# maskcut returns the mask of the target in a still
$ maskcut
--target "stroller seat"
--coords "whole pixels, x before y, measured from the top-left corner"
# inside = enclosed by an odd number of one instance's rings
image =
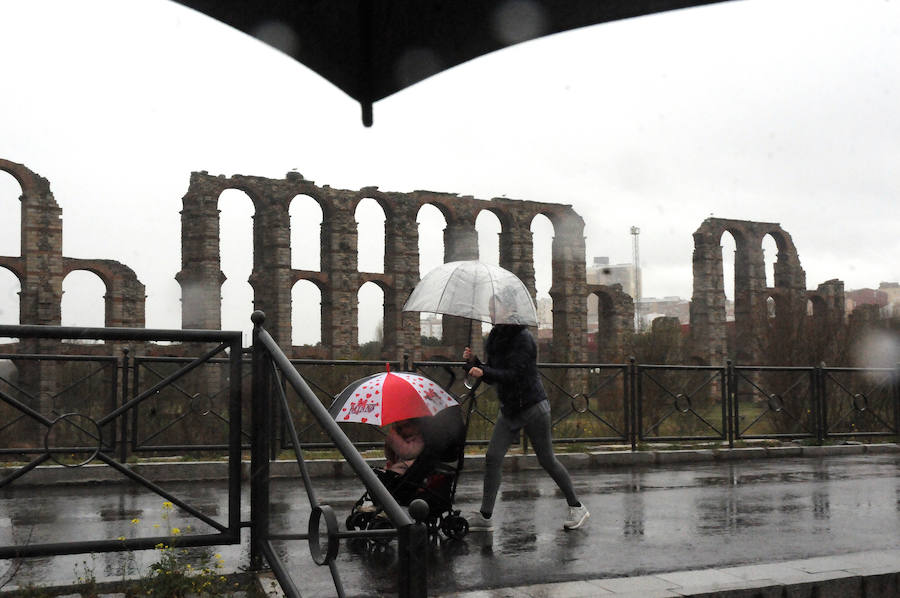
[[[429,505],[429,515],[426,521],[431,535],[441,531],[446,537],[461,538],[468,532],[468,523],[453,506],[457,479],[463,464],[466,429],[459,405],[443,409],[434,416],[422,419],[423,450],[406,472],[402,475],[376,468],[375,472],[400,505],[407,506],[415,499],[423,499]],[[346,525],[348,529],[370,529],[390,527],[389,521],[379,515],[384,509],[366,492],[355,504],[347,518]]]

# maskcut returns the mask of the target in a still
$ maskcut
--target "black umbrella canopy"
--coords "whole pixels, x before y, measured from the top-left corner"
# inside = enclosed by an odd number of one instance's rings
[[[308,67],[361,103],[364,125],[371,126],[373,103],[435,74],[482,55],[531,39],[590,25],[672,10],[727,1],[723,0],[259,0],[174,0],[274,46]]]

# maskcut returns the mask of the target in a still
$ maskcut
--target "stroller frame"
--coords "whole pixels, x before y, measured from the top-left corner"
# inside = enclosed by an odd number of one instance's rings
[[[468,532],[468,522],[453,505],[459,477],[464,465],[465,445],[470,418],[475,402],[473,397],[469,394],[469,401],[463,421],[462,433],[463,437],[458,447],[455,461],[438,460],[422,481],[410,481],[405,474],[398,476],[389,489],[393,492],[402,485],[407,485],[406,489],[414,490],[414,496],[409,500],[422,499],[429,505],[429,513],[426,522],[430,536],[434,537],[441,533],[446,537],[452,539],[462,539]],[[366,491],[354,504],[345,522],[347,530],[363,530],[390,529],[394,526],[387,517],[382,506]],[[442,489],[439,485],[443,479],[449,480],[449,487]],[[379,539],[375,543],[389,543],[389,538]],[[384,482],[384,473],[379,473],[379,477]],[[378,467],[375,472],[383,472]]]

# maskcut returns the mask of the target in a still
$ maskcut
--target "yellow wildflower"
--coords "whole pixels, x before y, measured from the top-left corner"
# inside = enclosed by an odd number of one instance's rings
[[[162,508],[165,510],[169,510],[173,509],[173,503],[169,501],[165,501],[164,503],[163,501]]]
[[[139,523],[140,521],[140,519],[138,518],[133,518],[131,521],[131,523],[135,525]]]
[[[173,535],[177,535],[181,533],[181,529],[177,527],[173,527],[171,531],[171,532]]]

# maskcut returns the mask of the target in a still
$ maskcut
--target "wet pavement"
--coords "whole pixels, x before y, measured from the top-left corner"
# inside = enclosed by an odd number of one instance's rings
[[[777,562],[900,547],[900,454],[775,459],[570,470],[578,493],[592,514],[584,528],[570,532],[562,530],[566,502],[547,475],[540,471],[505,473],[492,534],[471,533],[460,541],[436,541],[429,551],[428,586],[431,595],[486,589]],[[131,485],[107,485],[10,489],[0,492],[0,545],[158,535],[161,528],[177,526],[188,533],[207,533],[210,528],[175,511],[167,517],[160,497]],[[377,551],[343,543],[338,558],[340,575],[348,595],[377,596],[396,592],[396,541]],[[71,583],[87,566],[100,580],[121,575],[123,554],[113,553],[28,559],[17,573],[15,583]],[[272,487],[273,532],[306,532],[309,502],[299,480],[276,480]],[[304,596],[329,596],[335,594],[328,568],[313,565],[306,542],[294,541],[277,545]],[[228,513],[224,483],[189,484],[181,482],[163,486],[219,521]],[[318,500],[331,505],[342,518],[363,489],[352,479],[315,479]],[[456,506],[464,511],[477,508],[482,474],[465,471],[457,493]],[[230,571],[247,565],[246,537],[242,545],[217,548]],[[148,566],[156,557],[152,551],[135,554],[139,565]],[[245,497],[242,519],[250,518]],[[0,576],[8,564],[0,560]]]

